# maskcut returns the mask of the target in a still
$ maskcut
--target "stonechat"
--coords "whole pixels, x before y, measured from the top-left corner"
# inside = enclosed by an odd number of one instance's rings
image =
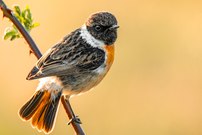
[[[61,41],[51,48],[41,57],[28,75],[26,80],[40,79],[40,82],[37,88],[35,93],[29,101],[19,110],[19,114],[23,120],[31,120],[32,126],[36,128],[40,131],[44,131],[46,133],[50,133],[54,126],[55,121],[55,117],[57,114],[58,107],[60,100],[62,94],[69,98],[75,95],[83,93],[89,90],[93,87],[97,85],[104,77],[109,70],[114,60],[114,44],[117,38],[117,28],[119,28],[116,17],[108,12],[99,12],[91,15],[87,20],[83,26],[75,30],[63,38]]]

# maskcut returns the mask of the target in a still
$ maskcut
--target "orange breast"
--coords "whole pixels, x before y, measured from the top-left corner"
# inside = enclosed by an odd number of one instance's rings
[[[106,65],[107,63],[107,68],[108,70],[111,66],[114,60],[114,45],[106,45],[105,47],[107,58]]]

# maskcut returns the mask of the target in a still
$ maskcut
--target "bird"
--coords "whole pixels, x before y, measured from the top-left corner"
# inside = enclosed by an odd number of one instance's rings
[[[28,75],[26,79],[29,80],[39,79],[39,83],[33,96],[23,105],[19,111],[19,115],[25,122],[30,120],[33,127],[48,134],[53,130],[55,123],[56,116],[58,111],[58,107],[60,103],[61,96],[64,95],[68,99],[76,95],[79,95],[89,90],[99,84],[105,76],[109,70],[114,60],[114,50],[115,42],[117,38],[117,30],[119,27],[116,17],[112,13],[105,11],[100,11],[90,15],[83,25],[65,36],[62,40],[46,51],[42,56],[36,63]]]

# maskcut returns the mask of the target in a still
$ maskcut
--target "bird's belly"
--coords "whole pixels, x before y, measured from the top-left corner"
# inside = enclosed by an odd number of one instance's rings
[[[79,94],[85,92],[89,90],[95,86],[102,80],[106,73],[102,72],[103,73],[93,72],[92,73],[78,74],[71,75],[65,76],[60,77],[61,80],[64,86],[63,94],[68,95],[70,96]]]

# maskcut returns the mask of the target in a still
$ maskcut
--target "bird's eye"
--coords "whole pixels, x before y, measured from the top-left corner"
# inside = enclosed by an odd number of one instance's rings
[[[96,25],[95,28],[96,31],[101,31],[102,27],[98,25]]]

